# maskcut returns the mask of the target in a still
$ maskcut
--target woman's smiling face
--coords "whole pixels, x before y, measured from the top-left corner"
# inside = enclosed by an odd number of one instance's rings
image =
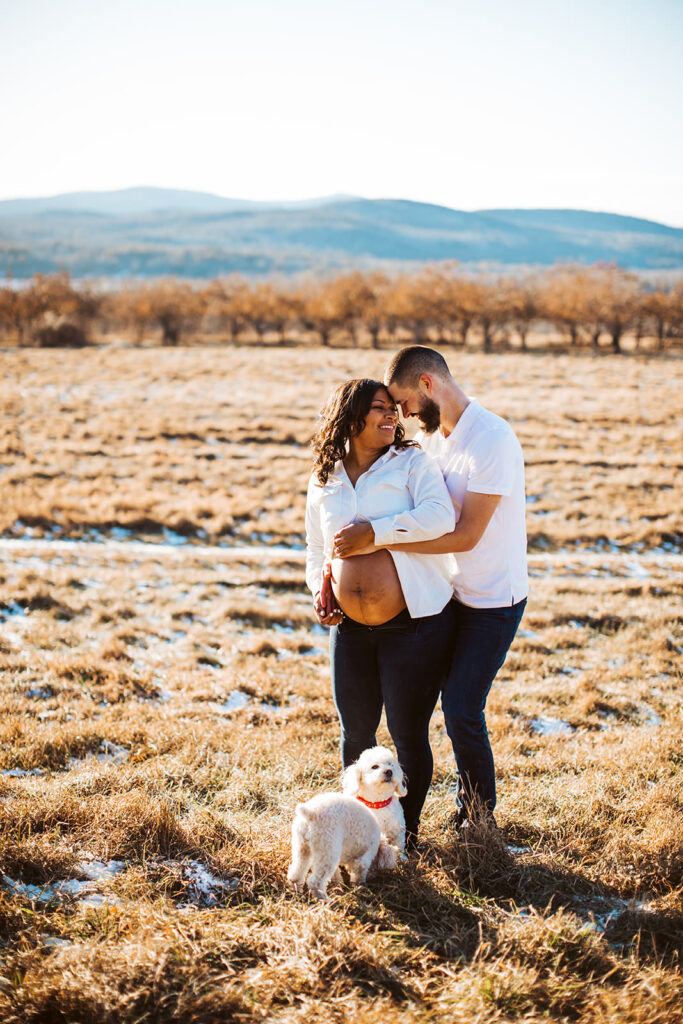
[[[370,407],[365,417],[365,427],[357,434],[355,439],[363,445],[372,448],[389,446],[394,442],[396,429],[398,425],[398,409],[386,388],[382,387],[375,392]]]

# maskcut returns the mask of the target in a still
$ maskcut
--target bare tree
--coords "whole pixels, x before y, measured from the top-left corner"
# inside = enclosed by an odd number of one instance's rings
[[[539,313],[539,304],[535,280],[528,276],[520,281],[511,279],[503,283],[504,300],[507,307],[510,325],[516,332],[520,340],[521,349],[527,349],[527,337],[531,326],[538,317]]]
[[[484,352],[490,352],[493,345],[507,337],[510,320],[510,313],[504,292],[498,280],[492,280],[487,283],[478,283],[478,304],[476,308],[476,320],[482,332],[482,343]]]
[[[663,350],[668,340],[683,335],[683,284],[679,284],[676,288],[666,289],[661,285],[653,291],[646,292],[641,295],[639,303],[639,309],[646,322],[650,324],[657,342],[657,347],[659,351]]]
[[[306,328],[318,331],[323,346],[328,346],[334,331],[352,327],[355,316],[352,291],[349,287],[349,280],[347,276],[342,275],[335,278],[309,285],[303,297],[303,306],[304,310],[302,322]]]

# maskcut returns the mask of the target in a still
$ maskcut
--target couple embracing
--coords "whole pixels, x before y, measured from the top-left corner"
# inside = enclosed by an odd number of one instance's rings
[[[441,354],[425,346],[411,346],[400,350],[388,365],[383,382],[366,379],[348,381],[337,388],[327,401],[313,445],[315,456],[306,509],[307,558],[306,577],[320,622],[331,627],[330,654],[333,694],[341,725],[341,760],[346,768],[374,743],[382,709],[409,789],[403,801],[408,849],[415,847],[420,815],[432,777],[433,765],[428,726],[439,696],[458,771],[456,829],[480,814],[492,819],[496,798],[494,763],[486,727],[485,704],[493,680],[504,661],[524,611],[527,593],[524,469],[522,449],[510,425],[466,395],[452,377]],[[418,418],[421,428],[414,442],[406,440],[397,412]]]

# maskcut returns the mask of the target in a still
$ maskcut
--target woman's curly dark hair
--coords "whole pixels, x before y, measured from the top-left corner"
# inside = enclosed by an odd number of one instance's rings
[[[313,470],[320,484],[324,485],[337,462],[346,456],[348,440],[360,433],[365,425],[365,418],[370,409],[374,398],[378,390],[387,390],[381,381],[363,378],[350,380],[338,386],[331,394],[321,412],[322,421],[312,441],[312,445],[315,455]],[[400,449],[415,446],[417,442],[406,440],[403,426],[399,422],[392,445]]]

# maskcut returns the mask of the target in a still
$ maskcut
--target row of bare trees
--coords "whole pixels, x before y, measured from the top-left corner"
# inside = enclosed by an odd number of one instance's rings
[[[638,348],[646,337],[659,350],[683,340],[683,281],[672,287],[648,285],[632,274],[610,265],[560,266],[524,277],[482,278],[464,274],[453,264],[430,265],[418,273],[389,276],[379,272],[352,272],[302,284],[250,283],[239,277],[218,278],[198,287],[175,279],[139,284],[125,284],[115,290],[98,290],[92,285],[74,285],[66,274],[36,275],[27,286],[0,286],[0,332],[5,344],[52,346],[86,344],[94,338],[126,337],[138,344],[151,340],[170,346],[189,341],[253,341],[285,344],[316,339],[323,344],[368,344],[373,347],[411,337],[417,341],[465,346],[475,338],[485,351],[513,344],[526,349],[530,332],[542,325],[573,346],[606,344],[620,352],[625,334],[632,336]]]

